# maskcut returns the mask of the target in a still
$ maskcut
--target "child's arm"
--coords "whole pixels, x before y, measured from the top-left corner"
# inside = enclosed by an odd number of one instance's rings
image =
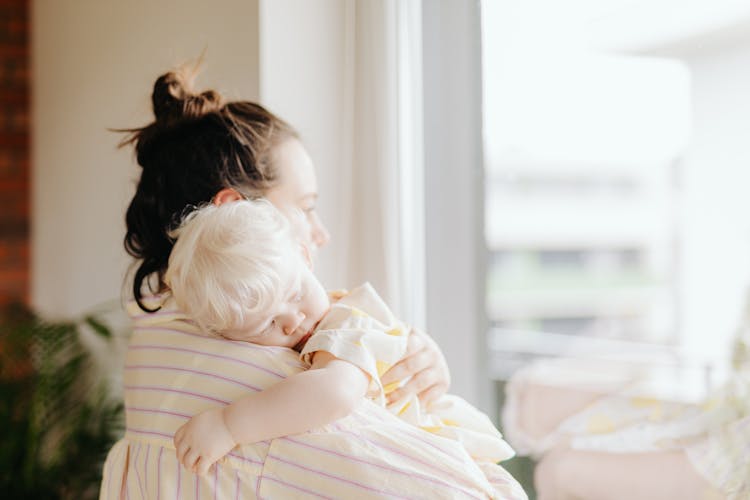
[[[238,444],[248,444],[281,436],[300,433],[328,423],[349,414],[365,394],[369,383],[369,378],[361,369],[350,363],[336,358],[328,352],[320,351],[315,354],[311,368],[304,372],[296,374],[261,392],[247,396],[225,407],[209,410],[193,417],[176,432],[174,439],[178,460],[187,468],[199,474],[207,473],[210,466],[225,455]]]

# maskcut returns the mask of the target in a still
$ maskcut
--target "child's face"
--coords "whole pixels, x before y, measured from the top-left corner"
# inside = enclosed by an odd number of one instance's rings
[[[259,314],[250,322],[242,333],[233,333],[225,336],[233,340],[241,340],[263,345],[288,347],[300,350],[329,308],[329,302],[328,295],[310,269],[300,258],[294,271],[290,274],[283,300],[273,305],[263,313]]]

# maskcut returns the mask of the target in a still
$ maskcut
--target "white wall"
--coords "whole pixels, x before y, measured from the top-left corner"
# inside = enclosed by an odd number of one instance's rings
[[[689,354],[727,360],[731,341],[738,327],[750,290],[750,152],[748,138],[750,127],[750,66],[746,63],[750,58],[750,38],[741,43],[728,46],[712,46],[710,50],[698,50],[684,56],[693,74],[694,131],[683,165],[684,216],[682,233],[685,251],[682,264],[684,270],[683,323],[685,330],[685,346]]]
[[[353,286],[347,280],[347,270],[350,251],[346,244],[350,221],[347,211],[341,208],[349,206],[348,194],[344,186],[350,186],[351,165],[345,164],[349,145],[341,138],[347,136],[345,119],[349,85],[347,65],[354,63],[348,57],[346,31],[347,2],[343,0],[260,0],[260,98],[263,103],[297,129],[316,166],[320,195],[318,206],[321,217],[331,233],[331,244],[321,250],[316,271],[322,282],[329,288],[341,288]]]
[[[150,95],[154,79],[171,67],[205,53],[204,72],[197,84],[222,90],[227,97],[257,99],[259,93],[258,76],[258,0],[224,0],[207,3],[199,0],[132,0],[124,2],[38,0],[32,3],[32,288],[32,305],[45,315],[60,316],[76,314],[102,302],[119,297],[124,271],[129,261],[123,249],[124,214],[139,173],[131,151],[115,149],[122,135],[109,132],[108,128],[141,126],[151,120]]]
[[[346,19],[352,12],[345,0],[283,0],[261,1],[223,0],[219,2],[180,1],[109,3],[86,0],[59,2],[42,0],[34,3],[33,14],[33,201],[32,302],[41,312],[54,315],[73,315],[105,300],[117,298],[129,259],[122,248],[124,214],[139,173],[130,150],[116,150],[121,136],[106,129],[139,126],[151,120],[150,93],[155,77],[177,64],[197,57],[205,48],[205,62],[197,86],[219,89],[226,97],[259,100],[298,129],[317,167],[321,197],[320,214],[331,232],[333,244],[322,250],[317,270],[324,284],[334,288],[347,286],[348,255],[357,250],[336,242],[346,241],[351,222],[349,212],[340,209],[348,204],[346,186],[350,185],[351,166],[343,160],[350,155],[346,120],[353,62]]]

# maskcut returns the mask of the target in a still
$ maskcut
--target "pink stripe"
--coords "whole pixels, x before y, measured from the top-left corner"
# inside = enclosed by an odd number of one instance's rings
[[[432,436],[426,431],[404,423],[405,424],[401,425],[394,429],[404,436],[412,438],[420,443],[429,447],[444,455],[446,459],[448,459],[461,465],[465,460],[461,457],[457,457],[454,450],[446,449],[434,443],[435,439],[427,439],[428,436]],[[468,453],[461,455],[468,456]],[[439,439],[448,439],[442,437]]]
[[[216,342],[231,343],[240,348],[255,351],[289,351],[289,348],[276,346],[263,346],[258,344],[254,344],[246,341],[237,341],[224,338],[219,338],[205,334],[195,333],[175,328],[171,328],[155,326],[142,325],[132,328],[136,332],[140,332],[148,334],[149,332],[156,331],[164,333],[170,333],[189,336]],[[192,321],[189,321],[190,324],[195,325]]]
[[[178,393],[181,394],[212,401],[226,405],[230,404],[231,402],[196,392],[186,391],[164,387],[154,386],[124,385],[124,390],[138,390],[162,392]]]
[[[456,458],[453,450],[444,448],[435,444],[433,439],[427,439],[426,436],[432,436],[433,434],[423,429],[417,427],[413,427],[407,424],[408,425],[401,426],[400,430],[405,434],[410,436],[422,442],[447,456]],[[455,441],[451,439],[442,437],[440,439],[448,439],[451,441]]]
[[[161,370],[183,372],[195,374],[204,376],[223,380],[257,392],[262,390],[261,388],[254,386],[232,378],[226,377],[213,373],[185,368],[181,368],[161,365],[126,365],[124,369],[127,370],[137,370],[146,369]]]
[[[447,450],[429,440],[424,439],[424,430],[414,427],[395,416],[394,417],[402,424],[394,429],[419,441],[424,444],[453,459],[456,459],[455,455],[451,450]],[[359,422],[357,423],[368,425],[379,425],[384,422],[381,420],[375,420],[374,423],[358,413],[354,413],[350,416]]]
[[[147,435],[151,435],[165,438],[171,440],[175,437],[171,434],[161,432],[135,428],[131,427],[126,427],[126,433],[142,434]],[[263,465],[263,461],[256,460],[240,455],[236,453],[228,453],[227,455],[238,460],[256,465]],[[161,454],[164,450],[161,447],[159,456],[161,461]]]
[[[197,475],[195,475],[195,498],[199,500],[200,499],[199,480],[199,476]]]
[[[214,500],[217,500],[218,484],[218,475],[219,465],[217,462],[214,466],[214,479],[213,484]]]
[[[317,475],[322,476],[357,487],[364,490],[389,495],[399,498],[408,498],[410,497],[405,497],[369,486],[364,484],[322,471],[313,469],[300,464],[295,463],[278,456],[273,455],[269,453],[268,457],[290,466],[302,469]],[[263,479],[269,479],[268,477]]]
[[[267,476],[262,479],[269,481],[274,482],[306,494],[314,496],[320,498],[331,499],[334,497],[329,497],[301,487],[293,484],[289,483]]]
[[[179,500],[181,496],[181,465],[178,461],[176,465],[177,473],[177,478],[176,480],[177,484],[176,499]]]
[[[455,486],[460,489],[458,484],[462,483],[470,487],[472,486],[470,482],[467,482],[465,478],[459,477],[453,474],[449,471],[441,468],[433,464],[416,457],[410,455],[396,448],[372,440],[359,435],[353,432],[339,429],[339,432],[352,436],[356,439],[364,441],[377,448],[381,448],[393,453],[413,462],[418,463],[431,469],[443,476],[450,477],[456,484]],[[443,483],[440,481],[425,476],[424,479],[443,484],[449,487],[454,486],[449,483]]]
[[[228,453],[227,455],[242,461],[251,463],[257,465],[263,465],[262,461],[255,460],[239,455],[235,453]]]
[[[145,487],[148,494],[148,475],[149,471],[148,466],[148,461],[149,461],[151,445],[147,445],[147,449],[144,467],[145,473],[144,481],[145,483]]]
[[[170,439],[172,439],[175,437],[173,435],[156,431],[152,431],[127,427],[125,432],[130,432],[138,434],[153,435],[163,437]],[[160,455],[161,457],[161,452]]]
[[[253,363],[228,356],[211,353],[207,353],[202,351],[184,348],[150,344],[145,345],[131,345],[128,349],[135,350],[146,350],[169,351],[183,352],[197,355],[225,360],[252,367],[279,378],[287,378],[284,374],[274,371]]]
[[[161,469],[161,464],[162,454],[164,450],[164,448],[160,448],[160,450],[157,463],[157,500],[159,500],[160,496],[160,489]]]
[[[498,483],[502,485],[509,485],[511,484],[508,478],[500,473],[502,472],[498,470],[493,470],[496,468],[501,468],[501,465],[491,464],[487,464],[489,467],[490,465],[494,468],[491,472],[486,471],[487,467],[483,467],[483,471],[485,475],[491,483]]]
[[[424,435],[422,434],[428,431],[416,428],[413,429],[407,426],[409,424],[402,426],[398,429],[401,433],[410,437],[428,446],[450,458],[455,460],[457,458],[452,450],[447,450],[427,439],[426,440]]]
[[[308,448],[337,456],[351,461],[365,464],[370,466],[413,478],[417,478],[466,493],[475,498],[482,498],[481,496],[477,496],[461,487],[457,485],[453,485],[425,475],[404,471],[398,468],[392,467],[358,458],[354,456],[345,454],[332,450],[319,447],[293,439],[294,438],[285,437],[280,439]]]
[[[138,447],[134,459],[134,467],[136,474],[137,479],[140,492],[143,499],[145,497],[143,488],[138,467],[138,458],[141,452],[141,448],[142,448],[140,443],[138,443]]]
[[[153,431],[128,427],[125,432],[128,432],[138,434],[153,435],[170,439],[173,439],[173,435],[156,431]],[[263,465],[263,461],[256,460],[233,453],[229,453],[226,455],[234,458],[243,462],[247,462],[256,465]],[[161,447],[159,456],[161,460],[161,454],[164,450]]]
[[[239,472],[237,471],[235,471],[236,477],[236,483],[235,488],[236,486],[235,500],[239,500],[240,484]]]
[[[391,429],[398,431],[402,434],[413,439],[443,454],[452,461],[459,464],[463,464],[463,460],[456,456],[453,450],[448,450],[432,442],[433,440],[426,439],[425,431],[421,429],[413,427],[392,414],[388,413],[389,419],[392,417],[399,422],[399,426],[392,426]],[[382,425],[385,421],[381,418],[377,418],[376,414],[368,414],[364,415],[360,413],[356,412],[349,416],[360,425],[367,426],[373,425],[378,426]],[[338,424],[334,424],[335,428],[341,432],[345,432],[342,426]]]
[[[126,411],[133,412],[147,413],[164,414],[178,417],[186,419],[190,419],[193,415],[189,415],[165,410],[155,409],[136,407],[125,407]]]

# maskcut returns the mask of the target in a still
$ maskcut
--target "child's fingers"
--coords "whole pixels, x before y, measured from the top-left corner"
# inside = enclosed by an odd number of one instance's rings
[[[187,425],[183,425],[176,431],[173,440],[175,447],[178,451],[178,458],[181,459],[183,458],[185,453],[189,450],[190,446],[190,441],[188,438]]]
[[[178,429],[173,438],[173,441],[175,448],[179,450],[183,443],[184,437],[184,431],[182,426],[180,429]]]
[[[207,474],[212,463],[210,460],[205,457],[200,457],[198,461],[195,466],[195,472],[199,475],[205,475]]]
[[[174,435],[173,439],[175,443],[179,443],[184,437],[186,425],[181,425],[177,430]]]
[[[183,443],[181,443],[181,445],[176,447],[176,453],[178,461],[184,465],[185,465],[185,457],[187,453],[190,449],[190,447]]]
[[[186,468],[190,470],[195,471],[195,465],[201,456],[197,450],[191,448],[186,454],[184,459],[183,464]]]

